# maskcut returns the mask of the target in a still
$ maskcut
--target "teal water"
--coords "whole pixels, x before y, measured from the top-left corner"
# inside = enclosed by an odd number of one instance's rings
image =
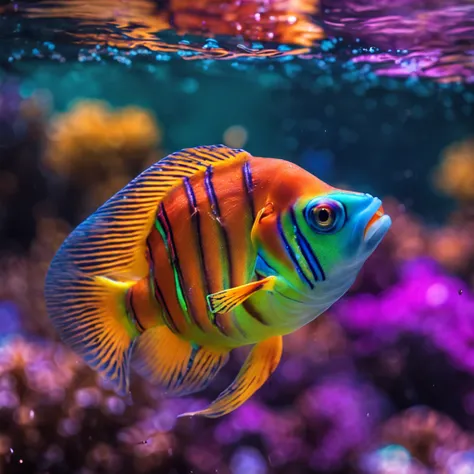
[[[341,12],[344,2],[329,2],[320,15],[305,18],[326,37],[315,41],[309,46],[250,40],[240,37],[180,34],[166,26],[166,6],[149,2],[120,2],[116,11],[106,2],[98,2],[94,7],[76,2],[7,2],[0,18],[0,37],[2,42],[0,76],[12,75],[21,78],[21,91],[26,97],[39,89],[47,92],[53,110],[63,111],[80,98],[100,98],[116,106],[137,104],[153,111],[164,128],[165,149],[170,151],[189,146],[221,142],[225,130],[232,125],[243,125],[249,134],[245,146],[256,155],[276,156],[302,163],[325,179],[369,187],[378,194],[397,195],[407,206],[435,221],[450,206],[447,200],[433,195],[430,173],[444,147],[473,133],[473,85],[473,5],[439,2],[423,9],[424,4],[391,6],[361,3],[357,11],[357,2],[347,2],[347,13]]]

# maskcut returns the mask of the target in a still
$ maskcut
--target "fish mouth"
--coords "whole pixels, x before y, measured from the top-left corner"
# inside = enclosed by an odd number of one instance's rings
[[[385,234],[391,226],[391,218],[385,214],[381,201],[377,199],[378,206],[376,212],[372,216],[365,227],[364,232],[364,241],[367,243],[371,243],[378,244],[382,239]]]
[[[383,217],[384,213],[383,205],[382,205],[380,201],[380,204],[378,208],[366,225],[366,226],[364,230],[364,238],[366,238],[369,228],[379,220],[379,219]]]

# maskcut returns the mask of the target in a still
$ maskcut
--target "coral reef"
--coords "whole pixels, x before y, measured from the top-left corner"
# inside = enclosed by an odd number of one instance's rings
[[[312,324],[285,338],[285,351],[278,370],[254,397],[232,414],[217,420],[175,418],[178,413],[200,408],[232,380],[244,360],[246,349],[236,351],[216,381],[202,395],[168,400],[145,380],[133,373],[132,384],[133,405],[119,397],[56,338],[46,314],[42,294],[44,277],[50,260],[70,229],[138,172],[163,155],[161,130],[150,112],[134,107],[113,109],[103,102],[81,101],[65,112],[48,118],[48,104],[36,97],[23,99],[14,83],[1,88],[0,118],[8,116],[23,124],[21,136],[9,135],[8,120],[0,121],[6,153],[1,155],[2,177],[0,200],[3,210],[20,195],[15,183],[25,171],[15,167],[15,158],[21,156],[25,169],[34,170],[43,178],[43,193],[24,192],[21,197],[31,222],[23,250],[8,251],[9,234],[2,229],[1,240],[6,250],[0,258],[0,452],[0,471],[56,474],[188,472],[231,474],[259,473],[396,474],[458,474],[474,467],[474,256],[469,186],[461,183],[472,181],[471,142],[448,149],[439,172],[443,189],[462,204],[443,227],[428,226],[393,198],[384,199],[384,208],[393,218],[393,229],[364,267],[350,293]],[[246,141],[245,129],[236,127],[225,132],[225,140]]]
[[[27,341],[20,337],[14,337],[0,349],[0,448],[11,473],[20,465],[29,472],[89,472],[123,472],[127,469],[134,472],[144,472],[143,465],[149,470],[171,462],[174,443],[174,434],[164,432],[161,438],[153,441],[152,450],[140,445],[141,438],[137,440],[132,436],[124,436],[121,442],[116,441],[123,430],[138,420],[146,406],[146,399],[138,399],[142,408],[138,411],[126,403],[95,380],[95,376],[77,358],[62,345],[40,340]],[[174,410],[166,408],[166,404],[155,412],[157,417],[165,409],[167,418],[172,419]]]

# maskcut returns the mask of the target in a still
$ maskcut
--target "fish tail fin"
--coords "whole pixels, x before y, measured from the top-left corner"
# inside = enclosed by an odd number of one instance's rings
[[[129,393],[129,369],[133,343],[139,332],[127,312],[126,301],[126,293],[136,283],[115,281],[104,277],[87,275],[73,269],[51,267],[46,279],[45,292],[46,305],[51,319],[62,340],[84,359],[87,364],[112,383],[114,390],[122,396]]]

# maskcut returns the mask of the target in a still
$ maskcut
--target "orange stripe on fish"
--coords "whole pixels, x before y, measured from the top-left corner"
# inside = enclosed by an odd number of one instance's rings
[[[210,202],[215,205],[213,211],[216,222],[216,226],[220,227],[220,240],[223,245],[223,254],[221,258],[221,265],[227,262],[227,276],[224,280],[223,289],[240,287],[245,284],[251,279],[253,272],[253,263],[255,259],[255,251],[250,236],[253,223],[252,215],[253,211],[253,204],[252,195],[247,195],[248,186],[252,186],[249,161],[245,161],[240,164],[236,162],[228,166],[217,167],[212,173],[208,167],[205,181]],[[216,320],[228,319],[231,323],[231,327],[242,336],[247,337],[234,312],[224,317],[218,316]]]

